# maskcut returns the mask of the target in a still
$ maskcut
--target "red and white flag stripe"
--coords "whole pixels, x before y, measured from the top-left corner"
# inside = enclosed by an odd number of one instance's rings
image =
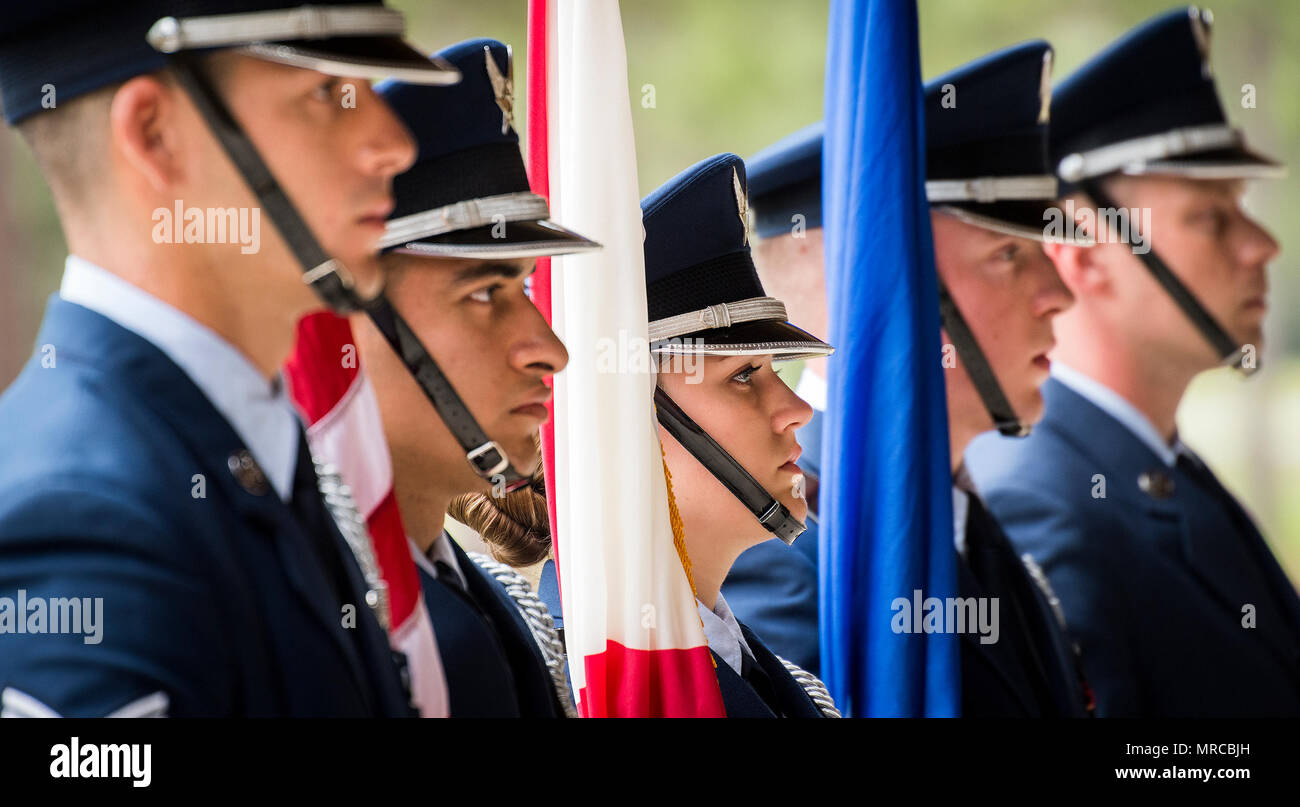
[[[390,645],[406,657],[414,702],[423,717],[447,717],[450,711],[446,680],[431,621],[423,599],[419,579],[393,491],[393,472],[375,391],[362,369],[348,320],[329,313],[317,313],[300,320],[295,350],[285,369],[294,401],[308,423],[307,434],[313,455],[335,465],[367,521],[377,562],[388,588],[390,617]]]

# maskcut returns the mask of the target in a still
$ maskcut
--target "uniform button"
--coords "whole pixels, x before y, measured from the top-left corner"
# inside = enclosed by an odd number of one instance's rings
[[[264,473],[251,454],[246,448],[228,456],[228,468],[236,480],[245,491],[253,495],[260,496],[265,495],[269,490],[269,483]]]
[[[1158,470],[1141,473],[1138,478],[1138,486],[1145,493],[1155,499],[1167,499],[1173,496],[1175,489],[1175,482],[1167,473]]]

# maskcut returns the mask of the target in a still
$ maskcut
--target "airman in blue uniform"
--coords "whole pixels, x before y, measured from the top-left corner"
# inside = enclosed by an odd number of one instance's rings
[[[550,391],[542,379],[564,369],[567,353],[525,291],[536,257],[599,249],[599,245],[550,221],[547,200],[531,193],[513,121],[512,72],[510,48],[495,40],[475,39],[449,47],[435,56],[458,69],[463,80],[453,87],[431,87],[402,82],[387,83],[378,89],[415,136],[419,152],[415,165],[395,180],[396,205],[384,236],[388,282],[386,296],[352,319],[360,353],[375,388],[394,465],[394,488],[411,543],[446,673],[452,717],[560,717],[573,710],[557,638],[525,581],[484,556],[472,558],[443,530],[448,506],[455,497],[477,492],[495,496],[527,484],[540,460],[536,439]]]
[[[325,508],[301,428],[278,375],[300,313],[358,302],[379,279],[377,256],[390,179],[414,158],[410,139],[365,79],[394,74],[438,84],[456,80],[455,69],[431,61],[401,41],[402,16],[375,2],[360,10],[329,1],[304,9],[293,2],[218,0],[101,5],[73,0],[11,9],[0,22],[0,87],[6,118],[28,139],[50,184],[71,251],[59,293],[51,298],[32,358],[0,402],[0,712],[6,715],[407,716],[409,699],[374,607],[378,599]],[[264,213],[275,228],[216,237],[203,227],[225,210]],[[332,115],[343,79],[354,81],[356,107],[349,116]]]
[[[798,463],[805,473],[808,508],[807,529],[790,548],[774,538],[747,550],[737,559],[722,589],[735,611],[787,659],[816,676],[820,668],[820,646],[818,630],[818,493],[820,485],[822,429],[826,404],[826,358],[804,360],[794,391],[813,408],[812,419],[798,430],[797,437],[803,450]],[[818,332],[828,332],[821,211],[821,173],[823,125],[820,121],[793,134],[748,159],[750,200],[755,236],[752,255],[763,286],[787,304],[791,318]]]
[[[1175,411],[1193,376],[1225,363],[1249,373],[1257,366],[1269,262],[1278,245],[1239,205],[1244,179],[1278,175],[1281,166],[1251,151],[1225,118],[1209,65],[1210,12],[1182,7],[1149,20],[1104,50],[1060,85],[1052,96],[1051,156],[1065,192],[1065,225],[1075,225],[1096,238],[1096,246],[1048,245],[1049,253],[1078,302],[1057,320],[1051,377],[1044,386],[1045,417],[1027,440],[981,438],[967,452],[968,468],[1019,552],[1030,553],[1046,573],[1077,643],[1102,716],[1227,716],[1300,714],[1300,601],[1248,513],[1177,434]]]
[[[748,241],[745,165],[736,155],[722,154],[703,161],[677,175],[642,201],[650,346],[660,361],[656,405],[668,467],[671,471],[705,631],[714,659],[728,717],[819,717],[838,714],[819,680],[769,650],[764,640],[735,617],[720,587],[737,555],[773,536],[787,553],[804,528],[807,509],[804,475],[795,463],[801,451],[795,435],[813,413],[780,379],[771,366],[774,361],[821,358],[833,352],[829,345],[790,322],[783,302],[767,295],[755,269]]]
[[[1019,435],[1034,421],[1041,405],[1036,388],[1047,371],[1044,353],[1051,343],[1050,319],[1069,305],[1069,297],[1039,245],[1057,184],[1045,161],[1048,132],[1046,94],[1050,86],[1051,48],[1041,41],[1002,50],[932,80],[926,86],[927,192],[930,202],[945,335],[950,443],[953,447],[955,543],[959,556],[959,595],[999,600],[1001,629],[997,642],[982,641],[974,631],[962,636],[963,715],[1018,716],[1085,715],[1090,702],[1075,656],[1033,568],[1026,569],[972,487],[961,466],[961,451],[974,435],[994,427]],[[772,558],[768,543],[744,554],[724,587],[743,619],[751,619],[756,633],[779,638],[778,652],[806,652],[817,635],[816,615],[805,598],[780,611],[764,600],[769,589],[806,591],[814,581],[815,557]],[[799,224],[820,221],[820,127],[815,124],[771,148],[754,160],[765,170],[758,219],[771,238],[795,241]],[[790,247],[778,246],[770,251],[797,256]],[[795,260],[789,265],[795,272],[806,263]],[[786,268],[775,264],[766,270],[774,274]],[[801,380],[800,389],[816,389]]]

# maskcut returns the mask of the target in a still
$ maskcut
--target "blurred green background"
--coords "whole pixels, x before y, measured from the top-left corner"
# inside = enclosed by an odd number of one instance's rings
[[[642,193],[646,193],[683,168],[716,152],[731,151],[746,156],[821,116],[828,0],[624,0],[622,5]],[[1255,183],[1247,204],[1284,245],[1271,270],[1272,296],[1262,370],[1246,381],[1225,370],[1205,374],[1195,382],[1180,412],[1180,430],[1255,514],[1294,581],[1300,579],[1300,319],[1295,313],[1300,296],[1300,257],[1289,247],[1296,227],[1289,212],[1300,208],[1295,181]],[[1300,4],[1275,0],[1214,2],[1213,63],[1228,118],[1245,129],[1253,146],[1294,166],[1300,165],[1300,98],[1293,90],[1300,68]],[[1106,0],[1053,5],[1028,0],[920,0],[923,71],[927,78],[998,48],[1031,38],[1044,37],[1056,46],[1056,77],[1062,77],[1122,31],[1173,5],[1154,0]],[[0,385],[8,385],[30,352],[46,297],[57,287],[65,251],[47,189],[17,134],[7,130],[0,141]],[[412,40],[432,50],[474,36],[490,36],[513,44],[516,58],[516,107],[521,129],[525,107],[525,3],[521,0],[436,0],[389,0],[406,13]],[[1242,109],[1241,86],[1248,83],[1256,87],[1256,108]],[[653,91],[653,108],[640,103]]]

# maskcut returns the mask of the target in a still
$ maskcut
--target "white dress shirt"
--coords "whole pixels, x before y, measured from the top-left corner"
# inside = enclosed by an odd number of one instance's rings
[[[1050,372],[1052,377],[1092,403],[1123,425],[1135,436],[1152,450],[1166,466],[1172,467],[1176,464],[1177,456],[1187,450],[1176,436],[1172,444],[1166,442],[1150,419],[1122,396],[1098,381],[1057,361],[1053,361]]]
[[[956,485],[952,487],[953,508],[954,544],[958,552],[964,557],[966,553],[966,527],[969,510],[969,495],[966,491]]]
[[[719,593],[714,609],[711,610],[697,600],[697,609],[703,624],[704,632],[709,648],[716,653],[739,675],[742,667],[742,652],[753,660],[754,656],[743,636],[739,624],[723,596]]]
[[[67,259],[59,293],[62,300],[90,309],[144,338],[168,356],[191,379],[242,440],[281,499],[287,501],[291,496],[301,425],[280,377],[271,383],[238,349],[201,323],[167,303],[86,260],[71,254]]]

